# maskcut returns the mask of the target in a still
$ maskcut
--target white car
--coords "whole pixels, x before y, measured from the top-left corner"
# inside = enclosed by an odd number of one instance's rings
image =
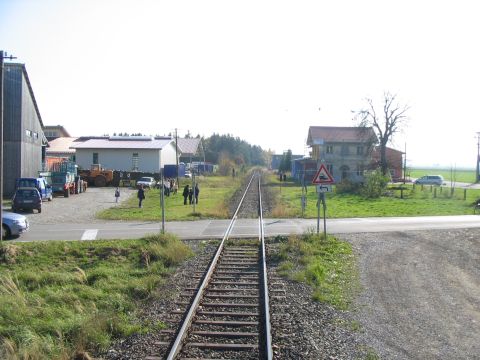
[[[143,188],[154,188],[156,185],[157,184],[154,178],[152,177],[141,177],[137,182],[136,184],[137,188],[140,188],[140,186],[143,186]]]
[[[18,236],[22,233],[28,230],[29,224],[27,218],[23,215],[10,212],[2,211],[2,239],[7,239],[13,236]]]

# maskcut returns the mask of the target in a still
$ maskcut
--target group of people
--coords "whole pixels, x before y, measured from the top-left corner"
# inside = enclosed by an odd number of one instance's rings
[[[191,204],[193,203],[198,204],[198,198],[200,190],[199,189],[198,184],[195,184],[195,188],[190,188],[190,187],[188,183],[184,188],[182,194],[184,198],[184,205],[188,204],[187,203],[187,197],[190,205]]]
[[[200,191],[198,184],[195,184],[195,188],[190,188],[190,185],[187,184],[184,188],[183,193],[184,201],[184,205],[186,205],[188,200],[189,204],[194,204],[192,203],[198,204],[198,198]],[[164,183],[164,191],[166,196],[170,196],[170,193],[177,194],[178,189],[178,185],[174,179],[167,179]],[[142,203],[145,198],[145,190],[142,184],[137,191],[137,197],[139,201],[139,208],[142,208]],[[115,202],[117,203],[120,196],[120,190],[118,186],[115,191]]]

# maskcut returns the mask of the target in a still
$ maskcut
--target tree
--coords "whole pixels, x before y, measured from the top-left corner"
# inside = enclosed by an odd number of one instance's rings
[[[386,148],[388,143],[392,141],[394,135],[400,131],[407,119],[406,113],[411,108],[407,105],[400,105],[397,100],[395,95],[385,91],[384,96],[382,113],[378,115],[372,99],[366,97],[367,106],[356,113],[355,118],[359,123],[359,127],[366,127],[371,126],[376,133],[379,141],[380,159],[380,166],[382,174],[385,175],[388,173],[388,165],[386,155]]]
[[[292,151],[289,149],[288,151],[284,152],[279,166],[279,170],[283,172],[286,172],[291,170],[292,162]]]

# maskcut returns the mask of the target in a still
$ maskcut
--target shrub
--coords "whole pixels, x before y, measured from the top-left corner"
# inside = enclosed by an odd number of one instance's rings
[[[366,173],[365,178],[365,182],[361,190],[361,195],[367,198],[379,198],[383,194],[387,187],[389,181],[389,177],[382,174],[379,168],[370,172]]]

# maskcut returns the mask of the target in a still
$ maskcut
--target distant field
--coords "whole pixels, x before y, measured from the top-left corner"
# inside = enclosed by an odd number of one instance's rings
[[[473,183],[475,182],[475,170],[459,170],[453,171],[449,169],[432,169],[425,168],[421,169],[411,169],[406,173],[410,173],[410,177],[414,178],[418,178],[425,175],[443,175],[444,179],[449,181],[454,180],[458,182]]]

